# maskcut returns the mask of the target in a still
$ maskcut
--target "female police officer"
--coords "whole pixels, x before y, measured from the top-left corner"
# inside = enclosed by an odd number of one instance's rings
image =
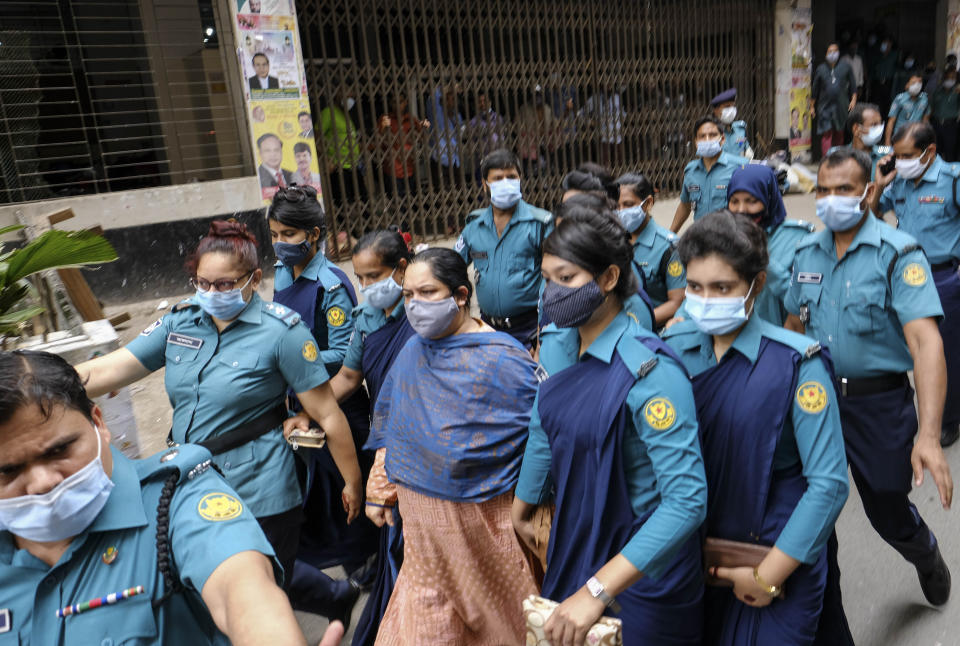
[[[348,425],[327,384],[328,375],[319,359],[317,344],[298,314],[278,304],[264,302],[255,291],[261,279],[255,240],[242,223],[215,220],[188,263],[196,293],[146,329],[126,347],[77,366],[90,394],[94,397],[135,382],[165,365],[165,384],[174,412],[171,438],[178,443],[198,443],[209,449],[226,477],[259,522],[287,573],[291,571],[299,534],[301,496],[291,451],[279,431],[287,413],[284,401],[289,387],[296,393],[302,405],[326,432],[327,442],[346,483],[341,496],[349,518],[358,516],[361,506],[361,476]]]
[[[536,505],[544,503],[555,490],[556,512],[553,520],[543,594],[562,602],[544,628],[553,644],[582,644],[588,628],[609,608],[624,621],[624,644],[700,645],[702,580],[699,540],[696,531],[704,517],[707,496],[691,387],[683,368],[657,336],[642,328],[624,303],[635,297],[636,279],[631,268],[633,250],[625,230],[611,217],[570,213],[544,242],[543,272],[547,280],[542,305],[553,321],[543,332],[540,360],[549,377],[541,384],[531,417],[530,431],[513,506],[514,525],[522,539],[536,551],[531,518]]]
[[[664,334],[692,375],[710,499],[705,527],[709,537],[772,547],[756,568],[744,560],[741,567],[711,567],[710,576],[732,582],[734,588],[710,588],[705,596],[706,634],[711,644],[729,646],[812,645],[820,622],[829,565],[827,541],[848,493],[844,448],[831,367],[813,340],[761,319],[754,311],[758,293],[763,291],[768,260],[764,234],[749,218],[719,211],[695,222],[680,240],[679,251],[687,270],[687,321],[671,326]],[[715,565],[708,540],[705,556],[708,565]],[[775,601],[785,584],[787,595]]]

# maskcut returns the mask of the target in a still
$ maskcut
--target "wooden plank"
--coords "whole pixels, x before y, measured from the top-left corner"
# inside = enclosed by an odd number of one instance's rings
[[[113,316],[108,319],[111,325],[115,327],[130,320],[132,318],[128,312],[122,312]]]
[[[79,269],[75,268],[57,269],[58,275],[67,292],[71,302],[85,321],[104,320],[105,316],[99,302],[93,293]]]
[[[56,212],[48,216],[48,220],[51,226],[54,226],[59,223],[75,217],[73,210],[70,208],[68,208],[63,210]]]

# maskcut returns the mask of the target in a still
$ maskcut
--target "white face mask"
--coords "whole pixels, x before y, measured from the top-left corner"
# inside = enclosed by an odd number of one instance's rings
[[[102,510],[106,503],[114,484],[104,470],[101,459],[102,442],[99,429],[94,425],[97,441],[97,456],[84,467],[62,481],[47,493],[0,500],[0,528],[24,539],[39,542],[51,542],[65,540],[77,536],[90,526]]]
[[[730,106],[722,109],[720,118],[721,122],[728,125],[732,123],[735,119],[737,114],[737,110],[736,106]]]
[[[884,128],[884,124],[877,124],[877,125],[870,127],[867,132],[861,134],[861,140],[865,146],[875,146],[879,141],[883,134]]]
[[[922,163],[922,159],[926,153],[926,149],[920,156],[910,159],[897,159],[895,163],[898,176],[907,179],[915,179],[921,176],[926,169],[926,164]]]
[[[916,82],[911,84],[906,88],[911,96],[917,96],[922,89],[922,85],[920,82]]]
[[[826,54],[826,60],[831,63],[836,63],[839,59],[839,52],[831,52]]]
[[[942,83],[942,86],[947,89],[952,89],[956,84],[956,80],[951,78],[952,79],[944,79]]]

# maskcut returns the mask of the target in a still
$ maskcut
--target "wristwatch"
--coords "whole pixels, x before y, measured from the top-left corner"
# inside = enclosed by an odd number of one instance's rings
[[[620,604],[606,592],[604,585],[595,577],[591,577],[586,583],[586,586],[591,595],[602,602],[614,612],[618,614],[621,610]]]

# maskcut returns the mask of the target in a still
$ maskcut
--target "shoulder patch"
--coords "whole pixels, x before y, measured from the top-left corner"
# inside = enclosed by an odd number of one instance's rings
[[[797,402],[801,409],[808,413],[815,414],[821,412],[826,406],[828,402],[827,393],[825,389],[819,382],[813,381],[809,381],[802,384],[798,389],[796,395]]]
[[[163,321],[163,317],[161,317],[153,323],[146,327],[140,334],[140,336],[148,336],[155,330],[162,325]]]
[[[308,340],[303,344],[301,353],[304,359],[309,362],[315,362],[318,357],[318,349],[314,341]]]
[[[903,280],[907,285],[916,287],[921,286],[927,282],[927,273],[922,265],[918,263],[910,263],[903,269]]]
[[[336,306],[327,310],[326,317],[328,324],[334,327],[342,327],[346,321],[346,314],[342,307]]]
[[[667,272],[670,276],[675,277],[680,276],[683,272],[683,266],[679,260],[673,260],[668,264],[667,268]]]
[[[667,398],[657,397],[649,401],[644,408],[644,416],[648,424],[655,430],[667,430],[676,422],[676,411],[674,405]]]
[[[238,499],[231,495],[220,492],[215,492],[203,496],[198,504],[197,510],[202,519],[212,522],[217,522],[230,520],[239,517],[243,510],[243,505]]]

